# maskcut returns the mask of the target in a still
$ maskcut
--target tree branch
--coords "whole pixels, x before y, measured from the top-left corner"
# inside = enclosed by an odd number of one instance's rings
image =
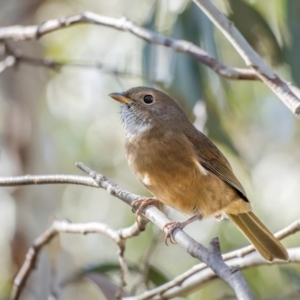
[[[252,295],[243,276],[240,271],[232,272],[230,268],[225,264],[216,247],[215,241],[211,242],[214,244],[208,249],[198,243],[184,232],[180,229],[176,229],[173,234],[175,241],[192,256],[202,261],[206,264],[233,289],[238,299],[253,299]],[[64,175],[56,176],[43,176],[39,180],[39,176],[32,176],[28,175],[23,177],[4,179],[0,179],[0,186],[8,186],[31,183],[36,184],[55,183],[54,177],[56,178],[58,183],[67,183],[68,179],[72,183],[87,185],[95,187],[96,186],[89,181],[84,177]],[[104,189],[109,193],[130,205],[134,201],[143,197],[131,193],[123,189],[115,183],[111,181],[104,176],[95,172],[81,163],[77,163],[77,165],[80,169],[85,171],[98,186]],[[150,206],[145,209],[144,215],[152,222],[162,230],[163,230],[166,223],[171,221],[159,210],[155,206]],[[42,243],[38,243],[32,250],[39,249],[45,243],[43,238]],[[54,235],[53,231],[50,232]]]
[[[273,71],[261,58],[248,43],[237,29],[233,23],[226,18],[210,0],[193,0],[210,19],[219,29],[234,47],[244,60],[246,65],[252,68],[260,79],[270,88],[295,115],[296,117],[300,118],[300,100],[298,95],[297,97],[290,88],[288,84],[284,81],[276,74]]]
[[[58,30],[78,24],[92,24],[101,25],[124,31],[127,31],[148,42],[165,46],[171,48],[175,51],[185,53],[193,57],[197,60],[210,68],[222,77],[235,80],[258,80],[257,76],[253,70],[249,69],[231,68],[222,64],[198,46],[187,41],[170,38],[139,26],[124,17],[118,18],[114,18],[103,16],[90,12],[84,12],[84,13],[72,16],[47,21],[39,25],[27,26],[18,26],[4,27],[0,28],[0,40],[6,40],[10,39],[15,40],[28,40],[37,39],[45,35]]]
[[[68,175],[45,175],[35,176],[29,175],[16,177],[0,178],[0,186],[14,186],[34,184],[59,184],[63,183],[84,185],[94,187],[102,187],[110,193],[130,205],[134,201],[143,197],[133,194],[124,190],[114,183],[109,180],[104,176],[94,172],[79,162],[78,167],[88,173],[92,177]],[[151,291],[146,292],[139,297],[148,296],[168,291],[170,289],[182,283],[193,275],[207,268],[207,265],[202,263],[194,266],[192,268],[165,285]],[[144,229],[148,220],[141,218],[140,222],[132,225],[131,227],[122,229],[120,232],[121,237],[125,239],[132,236],[138,235]],[[248,246],[223,255],[223,259],[227,261],[237,258],[241,259],[246,256],[255,251],[254,246]],[[164,224],[170,221],[161,212],[154,207],[149,207],[147,216],[151,219],[156,219],[155,223],[158,227],[163,228]],[[284,238],[299,231],[300,229],[300,220],[297,220],[290,225],[276,233],[275,236],[280,239]],[[201,282],[197,284],[211,280],[205,277],[207,275],[201,273]],[[184,236],[180,242],[185,249],[185,243]],[[193,250],[188,250],[188,251],[193,256]],[[199,247],[201,252],[203,249],[209,250],[203,247],[204,248]],[[191,249],[193,249],[192,244],[190,244]],[[177,231],[175,238],[177,238]],[[32,264],[34,265],[34,260]]]
[[[212,240],[210,248],[208,249],[193,239],[180,229],[176,229],[173,234],[174,240],[192,256],[202,261],[212,269],[214,273],[224,280],[234,291],[238,299],[253,299],[252,295],[246,282],[242,274],[238,271],[233,273],[224,262],[220,254],[220,250],[217,246],[214,240]],[[102,175],[95,172],[93,170],[81,163],[77,163],[76,165],[94,179],[99,185],[101,187],[105,189],[111,194],[115,196],[129,204],[133,202],[129,192],[125,191],[116,184],[112,182]],[[162,230],[164,230],[166,224],[171,221],[159,210],[154,206],[148,206],[143,213],[148,219]],[[135,194],[133,198],[138,197],[138,199],[142,199]]]
[[[73,16],[57,19],[49,20],[39,25],[27,26],[28,27],[18,26],[4,27],[0,28],[0,40],[5,40],[9,39],[18,40],[22,40],[37,39],[51,32],[77,24],[85,24],[87,23],[101,25],[129,32],[148,42],[165,46],[171,48],[175,51],[185,53],[193,57],[197,60],[210,68],[221,76],[230,79],[262,80],[283,102],[299,119],[300,117],[300,90],[281,79],[278,75],[273,72],[247,42],[232,23],[208,0],[193,0],[207,15],[224,34],[237,50],[251,69],[230,68],[222,64],[198,46],[187,41],[170,38],[136,25],[124,17],[118,19],[99,15],[91,12],[87,12]],[[12,64],[11,58],[8,62],[4,60],[0,66],[3,70]],[[48,62],[45,60],[37,62],[47,66]],[[31,58],[26,61],[33,63],[34,59]]]
[[[73,16],[57,19],[49,20],[39,25],[27,26],[28,27],[18,26],[4,27],[0,28],[0,40],[5,40],[9,39],[18,40],[22,40],[37,39],[51,32],[77,24],[85,24],[87,23],[101,25],[129,32],[150,43],[159,44],[171,48],[176,51],[188,54],[214,71],[221,76],[230,79],[262,80],[283,102],[299,119],[300,117],[300,93],[299,89],[286,82],[273,72],[247,42],[232,23],[208,0],[193,0],[207,15],[224,34],[237,50],[245,61],[252,69],[247,69],[231,68],[222,64],[199,47],[187,41],[170,38],[136,25],[124,17],[118,19],[99,15],[91,12],[86,12]],[[0,66],[1,71],[15,63],[9,57],[9,61],[2,61]],[[46,66],[50,63],[44,60],[37,62],[42,63]],[[31,58],[26,61],[33,63],[35,59]]]
[[[193,291],[198,287],[217,278],[208,268],[206,264],[200,263],[176,277],[172,280],[158,287],[144,293],[133,299],[137,300],[152,299],[156,299],[155,296],[162,295],[167,298],[175,297],[183,294],[183,290],[186,293]],[[253,267],[258,265],[271,264],[261,259],[260,255],[258,255],[254,247],[251,245],[235,250],[223,255],[223,260],[227,262],[229,266],[233,266],[237,265],[241,267],[241,269]],[[300,219],[274,234],[280,240],[295,233],[300,231]],[[289,262],[300,262],[300,247],[288,250],[290,257]],[[289,263],[277,260],[272,263]],[[244,259],[246,262],[241,263]],[[125,298],[128,300],[132,298]]]
[[[88,186],[93,187],[99,187],[95,181],[91,178],[86,176],[70,175],[66,175],[63,174],[59,175],[29,175],[10,177],[0,177],[0,186],[7,187],[14,186],[29,185],[58,184],[71,184]]]
[[[118,247],[118,254],[121,271],[121,281],[120,288],[115,298],[120,299],[122,295],[123,288],[126,284],[125,280],[125,276],[128,272],[127,264],[124,258],[125,244],[126,239],[138,235],[144,228],[145,223],[141,226],[136,223],[130,227],[119,230],[116,230],[106,224],[98,222],[73,224],[69,221],[65,220],[59,221],[60,220],[55,220],[50,227],[41,234],[35,241],[27,253],[25,261],[16,276],[11,294],[11,300],[19,299],[20,294],[26,283],[31,272],[35,267],[36,261],[39,253],[43,246],[47,244],[59,233],[75,233],[79,234],[96,233],[100,233],[105,235],[114,241]]]
[[[13,287],[11,293],[10,299],[13,300],[19,299],[20,294],[26,283],[31,271],[35,268],[36,260],[37,260],[37,256],[42,247],[46,244],[52,240],[57,233],[53,226],[51,226],[40,236],[36,239],[31,247],[27,253],[25,261],[15,277]]]
[[[170,299],[189,293],[194,290],[207,283],[218,278],[212,271],[205,266],[200,272],[195,273],[191,276],[190,272],[193,268],[187,271],[176,277],[167,283],[160,286],[135,297],[127,297],[123,299],[130,300],[163,299]],[[264,265],[270,265],[270,263],[264,260],[257,252],[253,252],[244,257],[234,258],[226,263],[231,267],[233,272],[234,272],[236,268],[243,270],[252,267]],[[276,260],[273,264],[287,264],[291,262],[296,263],[300,263],[300,247],[288,249],[288,251],[290,258],[289,262]]]
[[[233,289],[238,299],[253,299],[252,295],[247,284],[242,275],[239,271],[233,273],[224,262],[220,254],[219,244],[212,240],[209,249],[205,248],[204,246],[197,242],[180,229],[176,229],[173,234],[174,240],[193,257],[197,258],[202,261],[207,265]],[[123,196],[119,197],[120,193],[124,192],[120,187],[106,179],[103,181],[107,183],[107,188],[101,184],[103,177],[103,175],[98,174],[86,166],[81,163],[77,163],[77,166],[91,176],[102,187],[106,189],[108,188],[108,192],[122,200]],[[154,206],[150,206],[145,209],[144,214],[148,219],[162,230],[164,230],[166,224],[171,221]]]

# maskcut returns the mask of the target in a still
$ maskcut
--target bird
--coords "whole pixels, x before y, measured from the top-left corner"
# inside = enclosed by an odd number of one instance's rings
[[[229,218],[240,230],[253,245],[265,260],[272,262],[275,258],[288,261],[289,257],[286,249],[280,242],[253,213],[251,205],[241,184],[234,174],[231,165],[214,143],[205,135],[195,128],[179,105],[169,96],[163,92],[153,88],[139,86],[120,93],[112,93],[108,95],[121,104],[121,117],[126,132],[125,147],[128,164],[144,186],[153,194],[155,198],[149,198],[150,202],[154,199],[172,207],[176,210],[191,217],[183,222],[172,222],[175,228],[183,228],[191,222],[212,216],[218,218],[224,216]]]

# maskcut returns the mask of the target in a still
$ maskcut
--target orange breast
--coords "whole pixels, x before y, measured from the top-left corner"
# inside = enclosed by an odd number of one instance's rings
[[[240,200],[234,188],[212,173],[201,166],[194,152],[193,147],[186,137],[178,137],[174,144],[174,136],[171,137],[171,142],[167,136],[162,139],[141,138],[138,140],[131,140],[126,142],[127,157],[129,165],[140,180],[151,193],[162,202],[186,214],[191,215],[200,214],[204,217],[221,213],[225,211],[229,204]]]

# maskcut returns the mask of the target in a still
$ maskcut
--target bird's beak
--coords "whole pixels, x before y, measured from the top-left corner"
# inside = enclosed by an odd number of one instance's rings
[[[108,95],[115,100],[116,100],[121,103],[124,104],[128,104],[132,102],[132,100],[126,97],[121,93],[112,93]]]

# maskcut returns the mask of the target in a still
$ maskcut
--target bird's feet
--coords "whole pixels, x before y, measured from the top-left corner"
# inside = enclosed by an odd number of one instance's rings
[[[172,244],[177,244],[177,243],[174,238],[172,234],[177,229],[182,229],[186,226],[181,224],[185,222],[172,221],[167,223],[163,226],[163,230],[165,233],[165,243],[168,247],[168,238]]]
[[[151,205],[153,205],[159,209],[159,205],[160,201],[158,199],[149,197],[150,198],[140,199],[136,200],[131,203],[131,205],[134,213],[135,211],[136,215],[136,221],[139,215],[140,216],[143,212],[145,208]]]
[[[177,229],[182,229],[189,224],[197,220],[202,219],[202,218],[199,214],[195,215],[185,221],[181,222],[176,221],[172,221],[167,223],[163,226],[163,230],[164,232],[166,228],[165,237],[165,244],[168,245],[168,239],[170,239],[170,242],[173,244],[177,244],[173,236],[173,232]]]

